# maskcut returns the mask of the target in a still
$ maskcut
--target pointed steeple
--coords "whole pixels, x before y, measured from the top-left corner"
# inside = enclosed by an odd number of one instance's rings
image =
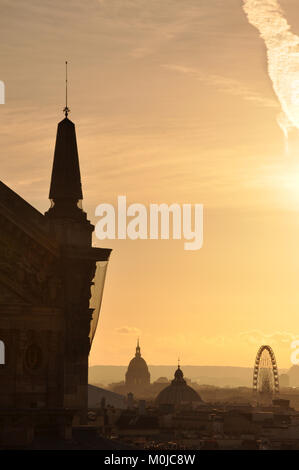
[[[76,203],[83,198],[81,184],[81,180],[77,145],[75,127],[74,123],[66,117],[58,125],[55,149],[49,197],[55,204],[65,201]]]
[[[78,218],[80,210],[82,212],[77,203],[83,199],[81,184],[81,179],[77,146],[75,126],[73,122],[68,119],[68,115],[70,111],[68,107],[68,88],[67,61],[65,62],[66,70],[65,89],[66,97],[65,106],[63,110],[65,117],[58,125],[51,180],[49,197],[52,203],[51,207],[47,213],[48,216],[55,217],[65,217]]]
[[[75,129],[75,125],[66,116],[58,125],[51,180],[49,197],[51,200],[51,206],[45,214],[49,221],[49,229],[53,237],[60,242],[64,244],[74,245],[91,246],[91,238],[94,227],[87,219],[87,215],[82,209],[81,203],[82,197],[81,179]]]

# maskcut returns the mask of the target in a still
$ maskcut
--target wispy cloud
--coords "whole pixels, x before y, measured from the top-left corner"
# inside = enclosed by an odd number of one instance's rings
[[[257,348],[262,345],[269,345],[275,347],[286,347],[284,346],[290,347],[292,341],[299,338],[299,334],[296,334],[284,331],[276,331],[269,333],[264,333],[263,331],[255,330],[249,330],[232,335],[228,335],[224,336],[220,335],[212,336],[204,336],[200,337],[200,341],[208,345],[215,347],[223,347],[237,342],[246,343],[250,345],[254,345]]]
[[[150,2],[146,0],[112,0],[98,0],[100,7],[100,11],[107,24],[111,21],[110,25],[113,29],[117,26],[118,32],[126,30],[127,34],[126,43],[132,45],[129,55],[137,59],[143,58],[155,52],[171,41],[194,27],[203,15],[203,8],[194,0],[189,0],[187,8],[183,7],[181,2],[177,0],[151,0]]]
[[[253,330],[240,333],[240,338],[244,341],[251,344],[258,345],[269,344],[270,346],[274,345],[279,346],[277,345],[284,346],[289,346],[294,339],[298,339],[299,335],[292,333],[284,331],[277,331],[270,333],[264,333],[258,330]]]
[[[227,336],[220,336],[220,335],[218,336],[202,337],[201,340],[206,344],[214,347],[217,346],[223,346],[232,341],[232,338]]]
[[[251,89],[237,80],[229,77],[215,74],[208,74],[194,68],[180,65],[170,64],[162,64],[162,67],[179,73],[191,75],[198,80],[213,86],[219,91],[227,93],[236,96],[238,96],[247,101],[251,101],[263,107],[278,108],[278,103],[273,99],[262,96],[261,94]]]
[[[243,7],[250,24],[257,28],[266,45],[268,61],[268,72],[273,84],[274,90],[279,100],[284,115],[278,117],[278,122],[287,137],[289,127],[294,127],[299,128],[299,36],[292,33],[289,25],[277,0],[243,0]]]
[[[121,334],[130,335],[134,335],[136,336],[140,335],[141,332],[140,329],[139,329],[135,327],[124,326],[122,327],[116,328],[116,333]]]

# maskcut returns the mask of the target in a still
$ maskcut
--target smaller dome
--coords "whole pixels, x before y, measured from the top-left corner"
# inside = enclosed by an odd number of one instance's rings
[[[202,402],[202,400],[198,393],[191,387],[187,385],[186,381],[184,379],[184,375],[179,365],[178,368],[175,372],[174,377],[170,385],[163,389],[158,395],[155,402],[159,405],[178,405],[182,403]]]
[[[141,357],[134,357],[130,362],[129,364],[127,373],[132,374],[136,373],[138,375],[147,375],[148,373],[148,368],[145,360]]]
[[[138,339],[135,356],[130,362],[126,374],[126,385],[131,387],[142,386],[146,386],[150,384],[150,374],[145,360],[141,357],[141,353]]]

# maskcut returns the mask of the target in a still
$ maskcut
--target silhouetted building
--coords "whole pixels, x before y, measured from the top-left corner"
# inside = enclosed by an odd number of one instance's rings
[[[162,390],[159,394],[156,399],[156,403],[159,405],[179,405],[183,403],[202,402],[202,400],[198,393],[192,388],[188,386],[184,378],[183,373],[179,365],[174,375],[174,380],[172,380],[171,384]]]
[[[94,228],[81,208],[82,192],[75,128],[74,124],[66,117],[58,125],[50,191],[51,206],[44,216],[4,184],[0,182],[0,339],[5,342],[6,362],[0,366],[1,387],[0,392],[0,416],[2,425],[0,431],[0,442],[5,442],[9,435],[17,439],[18,432],[25,441],[32,438],[33,434],[51,428],[54,433],[59,429],[63,434],[65,425],[71,426],[75,414],[85,423],[88,397],[88,356],[98,317],[105,272],[111,249],[92,248],[91,236]]]
[[[137,411],[128,410],[124,412],[123,411],[116,423],[117,432],[120,438],[126,438],[130,437],[132,439],[140,438],[153,439],[154,437],[159,435],[159,417],[156,415],[151,415],[143,413],[140,413]]]
[[[126,377],[125,384],[127,388],[132,388],[132,392],[137,388],[142,388],[150,385],[150,375],[147,364],[146,364],[145,360],[141,357],[141,353],[139,343],[138,339],[135,356],[130,362],[126,373]]]

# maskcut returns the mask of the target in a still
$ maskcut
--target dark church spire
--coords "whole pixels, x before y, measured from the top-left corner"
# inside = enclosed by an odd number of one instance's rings
[[[83,198],[82,194],[79,162],[76,138],[75,125],[67,117],[58,124],[52,172],[49,198],[54,201],[55,204],[60,201],[65,200],[77,202]]]
[[[75,125],[67,118],[70,111],[68,107],[68,89],[67,60],[66,62],[66,78],[65,85],[66,101],[64,110],[65,118],[58,125],[51,180],[49,197],[56,206],[68,208],[77,206],[78,202],[83,198],[82,194],[80,170],[76,138]]]
[[[45,214],[49,222],[49,230],[54,238],[65,245],[72,245],[91,246],[91,237],[94,227],[87,219],[87,215],[82,209],[81,202],[83,198],[81,184],[81,179],[77,144],[75,126],[73,122],[68,119],[69,111],[67,97],[67,74],[66,76],[66,105],[64,109],[65,118],[58,124],[51,179],[49,197],[51,201],[51,206]]]

